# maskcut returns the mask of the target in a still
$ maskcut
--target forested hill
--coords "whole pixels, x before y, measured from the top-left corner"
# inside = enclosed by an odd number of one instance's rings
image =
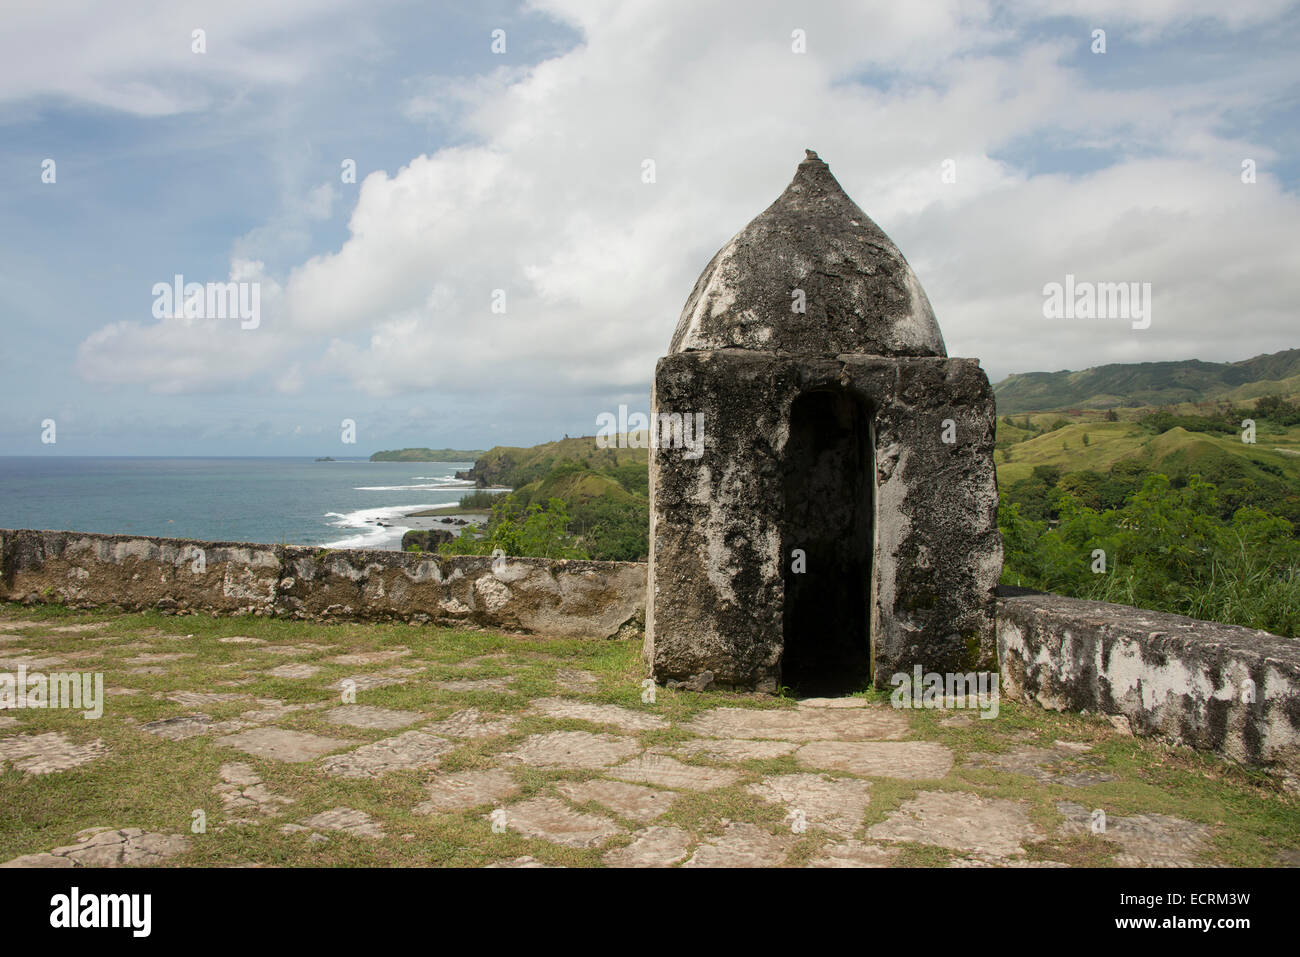
[[[999,414],[1068,409],[1101,409],[1175,405],[1186,402],[1225,401],[1245,401],[1264,395],[1294,396],[1300,393],[1300,348],[1229,363],[1188,360],[1106,365],[1077,371],[1041,372],[1011,375],[994,386]]]
[[[615,469],[628,465],[639,465],[644,469],[648,464],[648,449],[621,447],[629,444],[626,436],[616,437],[612,447],[601,449],[595,436],[566,438],[528,447],[497,446],[476,458],[473,468],[457,474],[459,478],[474,480],[478,487],[503,486],[517,488],[545,477],[559,463],[576,463],[588,469]]]

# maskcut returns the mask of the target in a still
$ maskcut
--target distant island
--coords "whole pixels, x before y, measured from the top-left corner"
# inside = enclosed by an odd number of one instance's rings
[[[369,457],[371,462],[388,461],[411,462],[457,462],[474,461],[484,454],[483,450],[434,449],[426,448],[405,448],[398,450],[387,450],[376,452]]]
[[[334,462],[336,461],[333,457],[327,456],[314,458],[316,462]]]

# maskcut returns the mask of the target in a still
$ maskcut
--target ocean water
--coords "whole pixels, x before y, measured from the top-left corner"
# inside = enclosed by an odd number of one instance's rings
[[[407,463],[346,460],[319,462],[303,458],[178,458],[122,457],[86,458],[53,456],[45,457],[0,457],[0,528],[60,529],[215,540],[332,547],[398,549],[405,530],[429,526],[432,521],[403,518],[406,512],[456,504],[473,484],[453,478],[456,471],[470,468],[473,463]]]

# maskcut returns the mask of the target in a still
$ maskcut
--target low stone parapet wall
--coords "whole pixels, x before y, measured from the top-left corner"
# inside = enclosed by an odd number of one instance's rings
[[[640,563],[509,558],[494,565],[490,557],[368,550],[329,550],[310,547],[203,541],[60,531],[0,530],[0,598],[28,602],[58,602],[81,608],[108,606],[133,610],[156,609],[180,613],[256,614],[306,618],[428,621],[449,625],[462,624],[556,637],[601,638],[638,633],[643,625],[647,567]]]
[[[1279,763],[1293,769],[1300,768],[1300,641],[1246,628],[1122,606],[1039,593],[1001,595],[998,602],[997,633],[1003,695],[1052,709],[1099,713],[1133,734],[1158,736],[1254,765]]]
[[[640,636],[644,624],[647,566],[641,563],[509,558],[494,565],[490,557],[366,550],[345,550],[56,531],[0,530],[0,599],[180,613],[252,614],[325,620],[396,620],[470,626],[554,637],[597,639]],[[1279,763],[1300,771],[1300,641],[1244,628],[1110,604],[1004,589],[997,599],[997,643],[1002,695],[1048,708],[1102,714],[1133,734],[1158,736],[1254,765]]]

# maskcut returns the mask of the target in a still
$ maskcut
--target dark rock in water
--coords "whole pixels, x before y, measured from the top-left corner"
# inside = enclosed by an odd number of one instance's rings
[[[403,550],[407,550],[414,546],[421,551],[436,551],[439,545],[453,540],[454,536],[451,531],[443,529],[429,529],[425,530],[410,530],[403,535],[401,546]]]

